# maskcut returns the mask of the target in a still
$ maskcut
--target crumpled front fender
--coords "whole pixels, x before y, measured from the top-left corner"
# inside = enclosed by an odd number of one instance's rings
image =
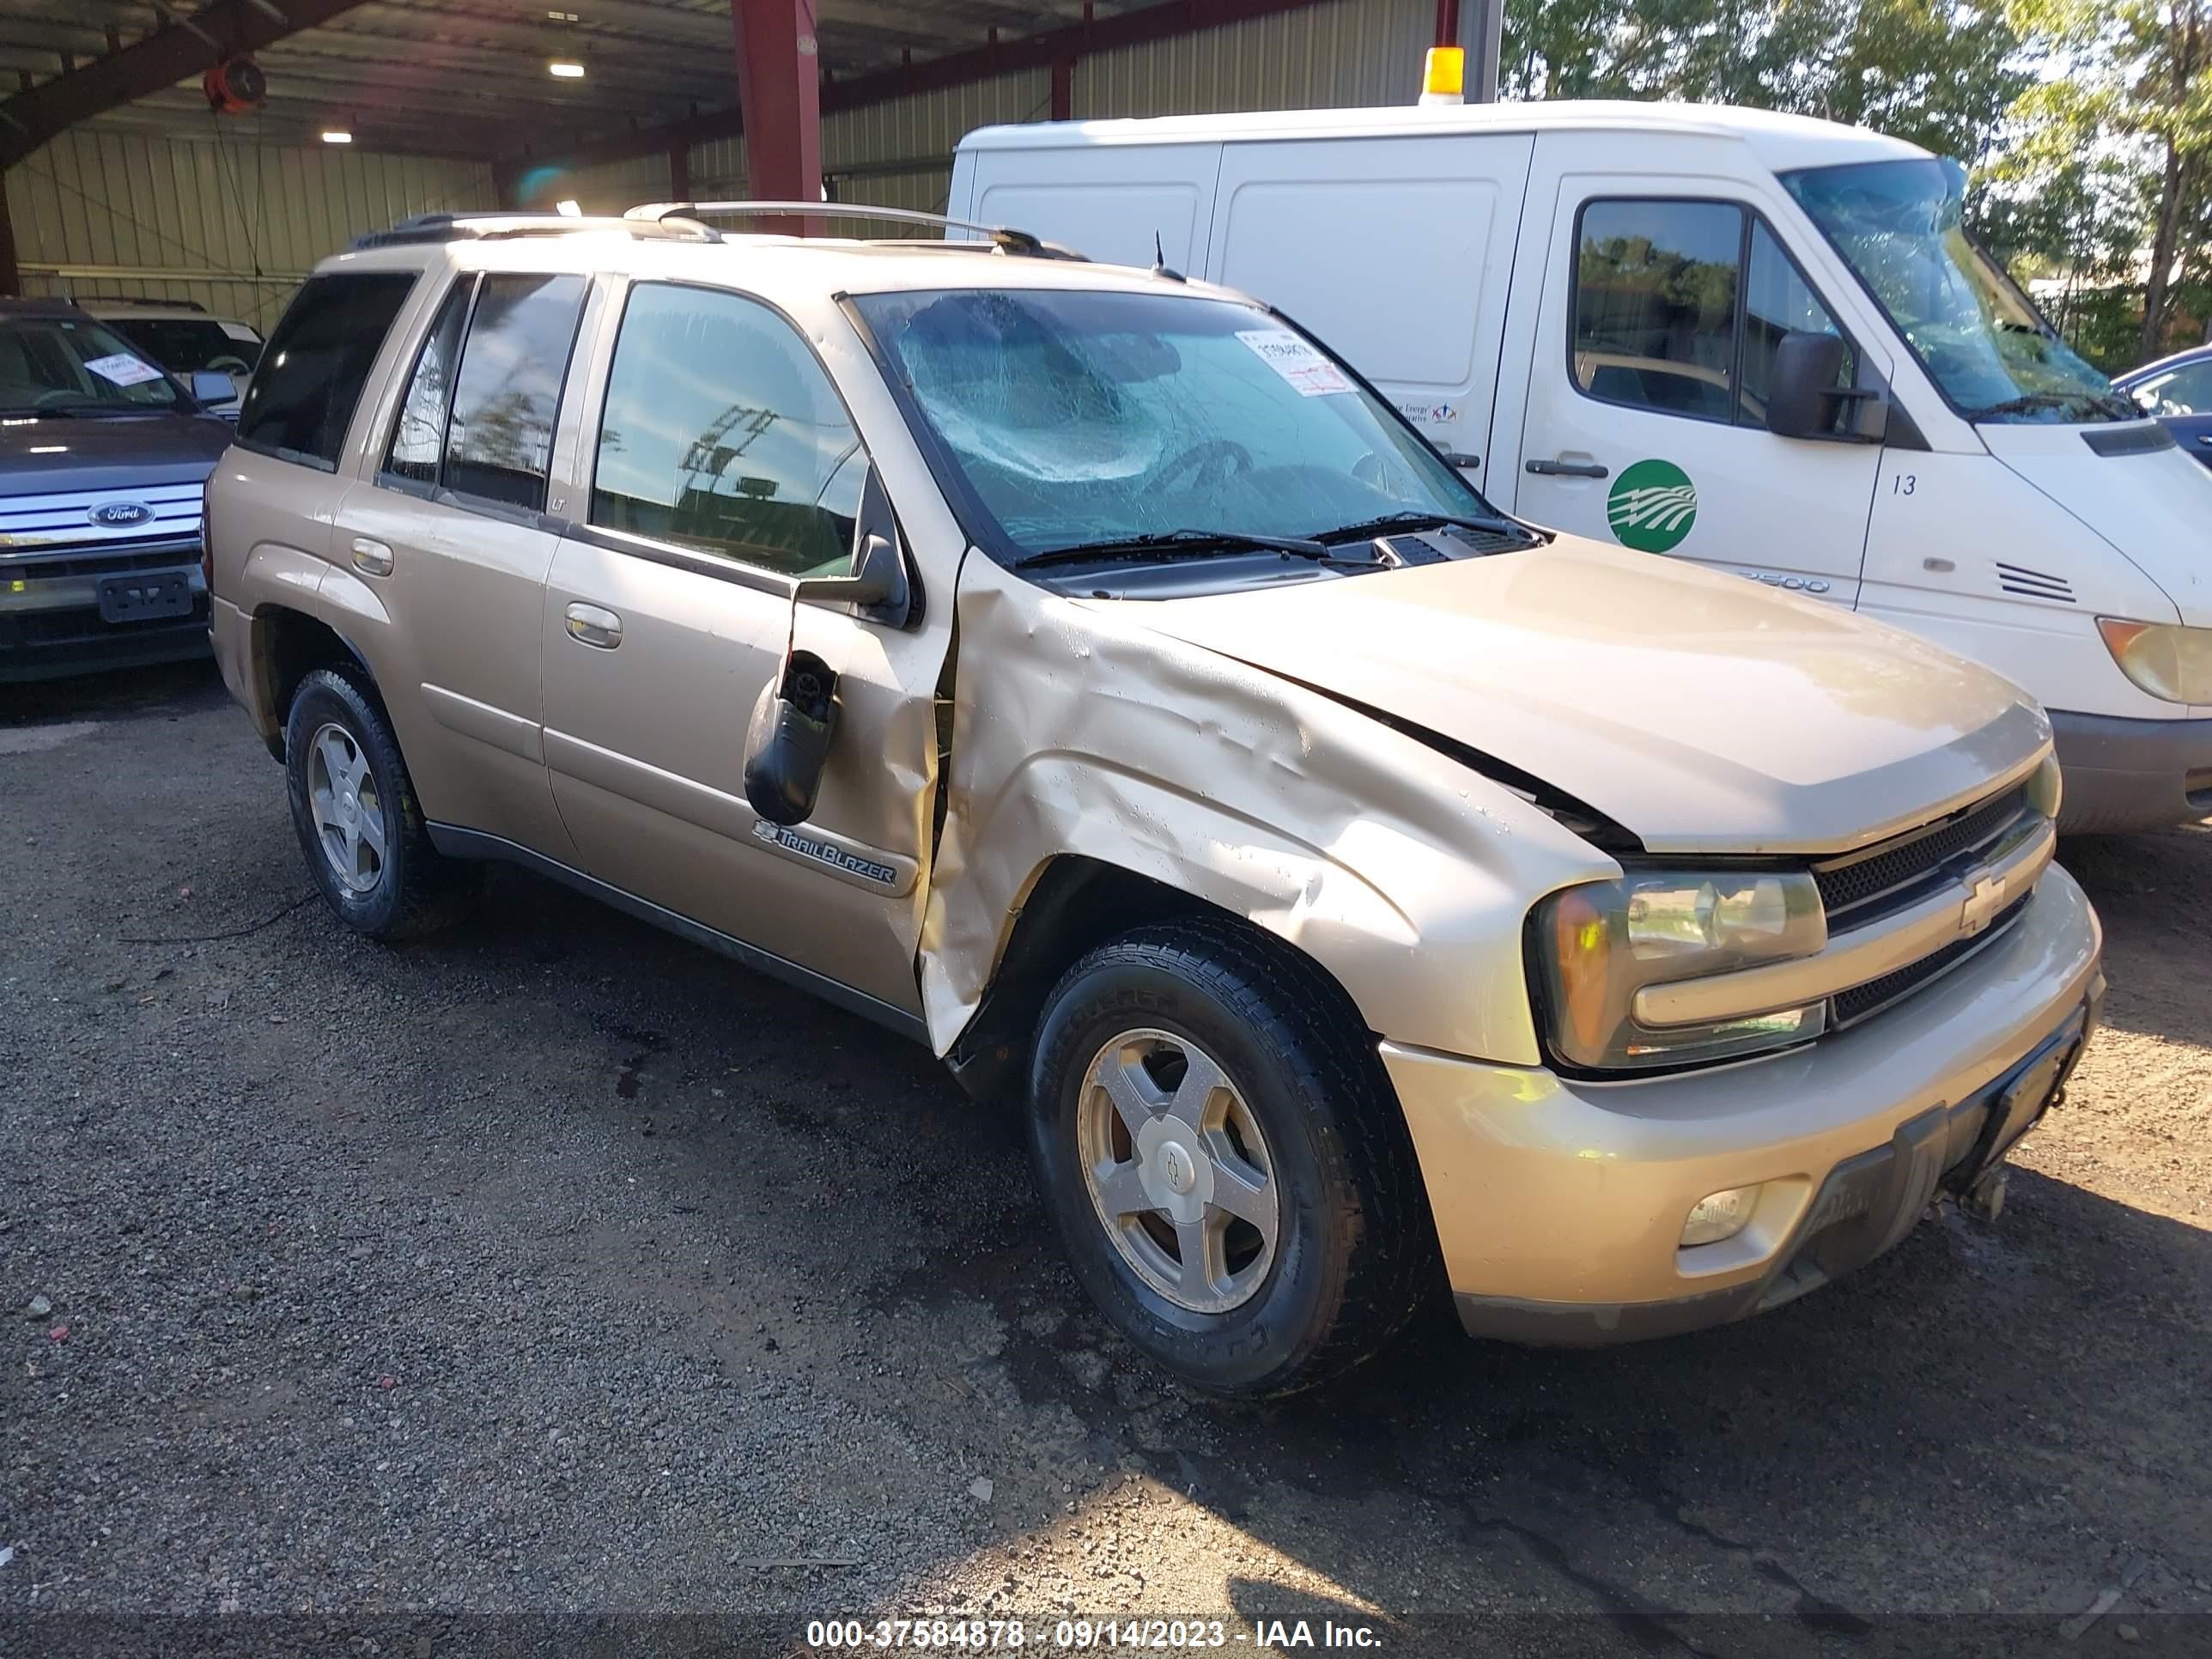
[[[1346,989],[1371,1030],[1403,1043],[1522,1065],[1539,1061],[1522,956],[1522,927],[1531,903],[1559,886],[1618,873],[1615,863],[1514,793],[1407,736],[1314,691],[1146,626],[1150,605],[1078,605],[971,555],[961,575],[951,763],[921,953],[921,991],[933,1046],[948,1053],[989,989],[1024,897],[1054,857],[1077,854],[1159,882],[1273,932],[1318,962]]]

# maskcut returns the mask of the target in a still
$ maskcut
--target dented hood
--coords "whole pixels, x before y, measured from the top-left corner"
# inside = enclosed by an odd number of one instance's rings
[[[1844,851],[1907,829],[2032,769],[2050,742],[2047,721],[2027,695],[2000,678],[1899,631],[1737,579],[1563,536],[1548,549],[1166,602],[1110,601],[1163,632],[1448,738],[1577,798],[1632,831],[1650,850],[1730,854]]]

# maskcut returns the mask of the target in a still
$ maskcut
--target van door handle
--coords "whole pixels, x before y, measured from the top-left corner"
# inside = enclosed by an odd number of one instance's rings
[[[1601,479],[1609,477],[1609,467],[1595,462],[1582,463],[1557,459],[1536,459],[1525,462],[1525,470],[1530,474]]]
[[[566,628],[569,635],[583,644],[602,649],[613,650],[620,645],[623,635],[623,622],[617,614],[601,607],[580,602],[570,604],[566,610]]]
[[[356,537],[351,543],[351,561],[355,568],[366,575],[383,576],[390,574],[394,566],[394,553],[388,544],[365,537]]]

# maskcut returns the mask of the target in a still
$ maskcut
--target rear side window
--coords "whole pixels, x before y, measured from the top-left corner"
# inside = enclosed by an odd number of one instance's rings
[[[241,405],[235,440],[244,447],[333,471],[345,434],[378,352],[416,278],[412,272],[377,272],[312,276],[296,296],[275,330]]]
[[[467,326],[447,417],[441,482],[447,490],[534,511],[544,508],[556,415],[585,296],[586,279],[575,275],[502,274],[483,276]]]

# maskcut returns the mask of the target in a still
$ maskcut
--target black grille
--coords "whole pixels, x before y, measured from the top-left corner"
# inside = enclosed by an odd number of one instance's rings
[[[1817,867],[1814,872],[1832,933],[1863,925],[1911,902],[1980,861],[2027,811],[2026,787],[2012,789],[1930,830],[1923,830],[1870,852]]]
[[[1843,1029],[1870,1017],[1919,990],[1990,945],[2019,920],[2031,896],[2022,896],[2006,908],[1982,933],[1957,940],[1920,959],[1880,978],[1838,994],[1832,999],[1831,1029]]]

